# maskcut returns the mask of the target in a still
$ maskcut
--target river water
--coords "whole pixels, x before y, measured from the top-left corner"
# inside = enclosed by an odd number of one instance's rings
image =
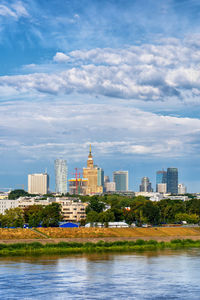
[[[200,299],[200,250],[197,249],[183,251],[173,250],[167,250],[159,252],[132,253],[118,254],[93,254],[89,255],[55,256],[31,257],[24,258],[20,257],[0,258],[0,299],[34,299],[38,300],[63,299],[156,299],[179,299],[183,300]]]

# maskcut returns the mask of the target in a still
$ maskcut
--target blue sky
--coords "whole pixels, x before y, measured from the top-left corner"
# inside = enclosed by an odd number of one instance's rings
[[[42,172],[47,167],[50,177],[51,189],[54,189],[54,159],[62,157],[68,161],[69,177],[71,177],[75,167],[85,167],[90,143],[92,144],[95,163],[104,168],[105,174],[112,176],[112,171],[120,169],[129,171],[129,187],[137,192],[141,177],[148,176],[155,186],[156,170],[173,166],[179,168],[179,182],[186,184],[190,192],[200,192],[199,184],[200,180],[200,108],[200,2],[195,0],[185,1],[159,0],[81,0],[59,0],[40,0],[14,1],[10,0],[0,2],[0,173],[0,187],[11,187],[16,188],[23,184],[27,185],[27,173]]]

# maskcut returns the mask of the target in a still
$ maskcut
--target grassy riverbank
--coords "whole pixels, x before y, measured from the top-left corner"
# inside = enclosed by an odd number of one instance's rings
[[[188,227],[190,228],[182,227],[165,228],[163,227],[141,228],[135,227],[137,228],[49,228],[23,229],[19,228],[13,229],[0,228],[0,240],[21,240],[19,241],[25,240],[50,239],[92,239],[97,238],[101,239],[106,238],[132,238],[141,239],[146,238],[151,239],[155,239],[159,237],[173,239],[178,238],[183,239],[184,237],[193,239],[192,237],[200,238],[200,227]],[[84,240],[80,241],[84,243]]]
[[[106,252],[123,252],[140,251],[153,250],[172,249],[195,248],[200,248],[200,241],[196,241],[188,239],[183,240],[177,239],[170,242],[158,242],[154,240],[150,240],[146,241],[140,239],[135,241],[126,241],[106,242],[100,241],[97,243],[93,243],[89,242],[85,243],[69,242],[52,243],[42,244],[38,242],[28,243],[1,244],[0,245],[0,256],[10,256],[14,255],[16,256],[50,254],[70,254],[83,253]]]

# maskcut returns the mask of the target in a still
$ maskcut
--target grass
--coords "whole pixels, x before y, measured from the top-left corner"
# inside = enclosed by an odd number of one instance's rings
[[[64,238],[93,238],[116,237],[118,238],[123,237],[123,238],[134,237],[138,238],[147,237],[151,238],[158,237],[180,237],[200,236],[200,228],[196,227],[192,228],[183,228],[185,227],[171,228],[153,227],[151,228],[37,228],[32,230],[30,229],[23,229],[19,228],[13,229],[8,229],[0,228],[0,240],[22,240],[29,239]]]
[[[141,239],[134,241],[124,241],[106,242],[100,241],[96,243],[87,242],[87,243],[68,242],[52,243],[41,244],[40,242],[26,243],[0,244],[0,256],[10,256],[15,255],[15,256],[51,254],[70,254],[83,253],[106,252],[122,252],[141,251],[154,250],[171,249],[175,249],[200,248],[200,241],[194,241],[190,239],[181,240],[181,239],[172,240],[171,242],[159,242],[152,240],[145,241]]]

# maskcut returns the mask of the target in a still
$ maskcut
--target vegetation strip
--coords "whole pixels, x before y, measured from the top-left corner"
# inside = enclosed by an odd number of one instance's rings
[[[0,256],[36,255],[47,254],[69,254],[82,253],[105,252],[113,252],[118,251],[123,252],[138,251],[153,250],[172,249],[195,248],[200,248],[200,241],[194,241],[190,239],[182,239],[184,240],[177,239],[170,242],[159,242],[152,240],[145,241],[141,239],[134,241],[122,241],[108,242],[100,241],[96,243],[86,242],[88,243],[68,242],[64,242],[48,244],[42,244],[38,242],[28,243],[2,244],[0,244]]]

